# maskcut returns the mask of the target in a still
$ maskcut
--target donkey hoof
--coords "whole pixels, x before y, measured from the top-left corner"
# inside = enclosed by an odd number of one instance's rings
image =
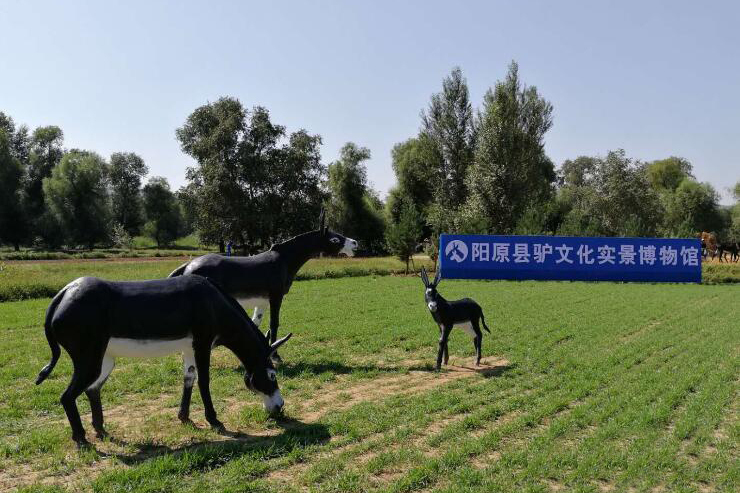
[[[91,444],[89,443],[84,435],[80,436],[77,436],[72,438],[76,445],[78,449],[85,449],[91,447]]]
[[[209,422],[210,425],[213,430],[220,433],[224,433],[226,430],[225,426],[220,421],[216,420],[213,420]]]
[[[104,429],[102,428],[100,428],[95,430],[96,432],[96,437],[101,440],[103,440],[109,437],[109,436],[108,432]]]

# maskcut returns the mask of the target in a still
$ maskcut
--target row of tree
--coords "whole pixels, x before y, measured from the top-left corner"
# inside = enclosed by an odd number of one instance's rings
[[[565,161],[557,171],[544,150],[544,136],[553,124],[553,106],[539,94],[536,88],[521,83],[516,62],[511,63],[506,78],[487,91],[478,110],[473,110],[466,81],[458,67],[443,80],[442,92],[432,95],[427,111],[423,111],[418,135],[396,145],[391,155],[398,184],[390,192],[386,205],[389,219],[388,239],[394,253],[406,260],[422,239],[428,238],[430,253],[434,256],[439,233],[446,232],[493,234],[558,234],[563,235],[696,237],[699,231],[711,231],[728,240],[740,241],[740,203],[730,208],[720,207],[718,194],[708,183],[697,183],[688,160],[674,157],[652,162],[642,162],[629,158],[621,148],[596,157],[583,156]],[[739,182],[734,191],[735,199],[740,200]]]
[[[26,125],[16,126],[12,118],[0,112],[0,241],[13,246],[17,250],[23,245],[54,249],[64,246],[71,248],[116,244],[130,247],[132,236],[143,233],[154,238],[158,245],[166,245],[176,238],[189,232],[190,228],[179,199],[163,177],[153,177],[142,187],[142,180],[149,171],[142,158],[133,153],[113,153],[108,162],[95,152],[75,149],[63,149],[63,131],[57,126],[40,127],[31,132]]]
[[[517,63],[512,62],[505,77],[486,92],[480,107],[474,110],[461,69],[453,69],[421,115],[419,134],[393,147],[392,166],[398,182],[384,202],[368,182],[366,165],[371,151],[351,142],[342,147],[337,160],[324,166],[320,153],[321,137],[302,130],[291,133],[272,121],[265,107],[246,108],[235,98],[225,97],[197,108],[175,132],[182,149],[196,164],[186,170],[187,184],[174,194],[164,178],[151,178],[146,186],[140,186],[148,170],[142,159],[131,153],[114,153],[108,162],[92,151],[63,150],[63,132],[57,127],[41,127],[32,132],[0,114],[0,241],[14,245],[37,244],[54,248],[63,244],[88,246],[144,232],[163,244],[195,228],[203,243],[222,245],[231,240],[247,254],[263,250],[275,242],[313,228],[321,208],[326,206],[331,227],[359,240],[365,254],[391,252],[406,260],[425,240],[432,256],[442,232],[634,236],[694,236],[700,231],[712,231],[725,239],[740,239],[740,203],[729,209],[718,205],[718,194],[709,184],[696,182],[690,162],[676,157],[647,163],[629,158],[623,150],[610,151],[604,156],[583,156],[564,162],[557,170],[544,151],[544,137],[553,124],[553,105],[520,80]],[[740,200],[740,183],[734,194]]]

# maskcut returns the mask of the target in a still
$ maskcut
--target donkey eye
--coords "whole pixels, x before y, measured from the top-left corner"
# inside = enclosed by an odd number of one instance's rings
[[[337,244],[340,243],[340,239],[335,237],[333,238],[331,238],[330,242]]]

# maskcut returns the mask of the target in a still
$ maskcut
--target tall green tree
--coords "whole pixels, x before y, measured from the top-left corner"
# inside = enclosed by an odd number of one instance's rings
[[[22,204],[22,183],[24,172],[22,164],[14,155],[11,140],[6,132],[5,128],[0,127],[0,242],[12,244],[17,252],[21,244],[26,238],[26,220]]]
[[[341,147],[339,159],[329,165],[327,186],[330,196],[328,206],[328,213],[329,224],[338,231],[359,241],[361,249],[375,253],[380,253],[385,248],[384,232],[385,226],[379,200],[367,183],[367,171],[364,163],[370,158],[370,152],[368,148],[358,146],[354,143],[350,142]]]
[[[314,227],[323,195],[320,188],[321,179],[324,169],[320,162],[320,137],[310,135],[303,130],[287,136],[285,128],[272,122],[266,109],[258,106],[247,112],[238,100],[225,97],[196,109],[176,133],[183,150],[197,161],[198,165],[188,169],[187,204],[195,213],[195,223],[202,240],[207,243],[223,243],[227,240],[232,240],[243,246],[245,253],[268,248],[272,242]]]
[[[396,176],[397,184],[389,193],[387,204],[388,212],[392,222],[397,222],[401,214],[405,202],[410,201],[421,215],[425,217],[424,212],[435,199],[435,187],[434,180],[437,174],[433,166],[436,155],[433,144],[426,134],[421,134],[420,136],[395,145],[392,151],[392,167]]]
[[[690,178],[684,178],[677,187],[670,198],[665,215],[665,221],[667,228],[667,233],[675,236],[694,237],[700,232],[704,231],[720,233],[720,236],[724,236],[724,221],[719,206],[719,196],[715,189],[708,183],[700,183]]]
[[[664,212],[658,193],[652,186],[643,164],[627,157],[625,151],[621,150],[611,151],[604,157],[581,157],[564,163],[559,173],[561,185],[556,200],[557,207],[564,216],[559,232],[562,234],[575,235],[622,236],[653,236],[658,233]]]
[[[512,62],[505,80],[499,82],[486,93],[479,119],[475,160],[468,175],[468,185],[470,193],[465,212],[468,220],[484,220],[483,228],[486,232],[505,233],[511,232],[526,209],[549,198],[555,178],[554,165],[544,152],[544,135],[552,126],[552,105],[538,94],[536,87],[523,85],[520,79],[516,62]]]
[[[58,126],[47,126],[35,129],[31,138],[31,147],[28,171],[28,179],[26,188],[27,208],[30,220],[36,222],[44,212],[45,204],[43,185],[43,180],[51,175],[53,170],[60,162],[64,153],[62,148],[63,142],[63,132]]]
[[[9,151],[12,156],[19,161],[24,170],[28,167],[30,152],[31,140],[28,127],[24,124],[17,127],[12,117],[0,111],[0,131],[4,130],[9,143]]]
[[[388,245],[389,251],[406,265],[406,272],[408,275],[409,267],[409,263],[421,238],[423,221],[421,214],[418,212],[413,202],[409,200],[403,204],[400,216],[396,222],[390,224],[386,231],[386,238]]]
[[[148,172],[148,168],[141,157],[133,153],[113,153],[110,159],[110,172],[111,200],[113,220],[122,226],[129,235],[137,235],[144,219],[143,214],[141,196],[141,180]]]
[[[142,192],[144,205],[147,221],[144,228],[145,233],[156,241],[158,247],[169,245],[179,236],[182,223],[181,211],[176,196],[171,190],[169,184],[164,177],[152,177],[144,187]]]
[[[107,164],[102,157],[91,151],[73,150],[64,155],[60,163],[53,168],[50,177],[43,179],[43,191],[49,211],[56,219],[66,233],[66,241],[72,246],[82,245],[93,249],[95,244],[109,240],[110,220],[110,204],[107,185],[108,172]]]
[[[460,68],[456,67],[443,81],[441,92],[432,95],[427,110],[422,113],[422,139],[432,144],[431,155],[425,150],[424,160],[428,160],[431,182],[434,188],[435,202],[448,209],[456,209],[464,203],[468,195],[466,180],[468,169],[473,162],[476,136],[476,124],[470,99],[467,83]]]

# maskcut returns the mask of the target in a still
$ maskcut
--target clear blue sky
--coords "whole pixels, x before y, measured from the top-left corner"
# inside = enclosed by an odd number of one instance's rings
[[[96,150],[106,157],[116,151],[134,151],[144,157],[153,175],[165,175],[176,189],[184,183],[185,167],[193,162],[179,150],[174,131],[196,107],[224,95],[237,96],[246,106],[263,105],[270,110],[274,121],[292,130],[304,128],[323,137],[322,160],[332,162],[342,144],[351,140],[372,150],[367,176],[382,193],[394,184],[390,155],[391,146],[417,133],[420,113],[453,66],[460,65],[468,81],[473,102],[478,106],[486,89],[504,76],[509,62],[517,59],[524,82],[535,86],[554,106],[554,126],[545,138],[548,155],[559,165],[564,159],[624,148],[629,156],[648,161],[673,155],[689,158],[699,180],[711,182],[729,204],[726,189],[740,179],[740,8],[738,2],[614,1],[553,2],[312,1],[296,2],[97,2],[0,0],[0,109],[32,127],[54,123],[65,131],[65,146]]]

